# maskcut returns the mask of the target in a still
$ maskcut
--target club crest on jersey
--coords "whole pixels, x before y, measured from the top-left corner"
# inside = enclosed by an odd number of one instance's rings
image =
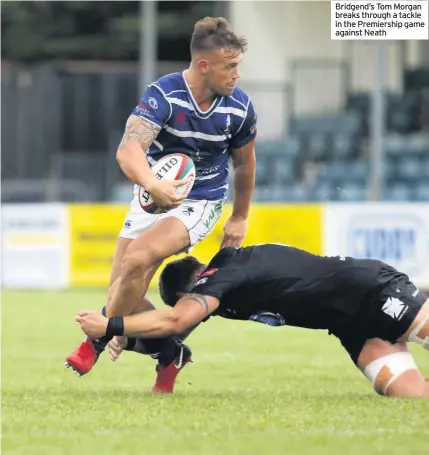
[[[189,154],[194,162],[197,163],[203,160],[204,158],[200,155],[200,151],[198,150],[195,152],[191,150],[190,152],[189,150]]]
[[[391,317],[396,320],[401,320],[404,315],[407,311],[409,307],[408,305],[398,299],[390,297],[389,298],[385,304],[383,305],[382,310],[383,312]]]
[[[185,121],[185,116],[183,112],[179,112],[176,117],[176,120],[180,123],[184,123]]]
[[[149,104],[151,108],[156,110],[158,108],[158,104],[156,100],[154,99],[156,98],[150,97],[148,101],[149,101]]]

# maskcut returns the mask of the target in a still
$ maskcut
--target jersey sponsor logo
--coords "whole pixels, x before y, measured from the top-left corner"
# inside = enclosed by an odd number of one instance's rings
[[[220,166],[218,165],[216,166],[214,166],[207,168],[198,169],[198,173],[202,175],[209,175],[213,173],[217,173],[220,169]],[[199,161],[201,161],[202,157]],[[197,160],[198,162],[198,159]]]
[[[156,100],[154,99],[156,98],[150,97],[148,101],[149,101],[149,104],[151,108],[156,110],[157,108],[158,110],[158,104]]]
[[[137,107],[136,107],[133,113],[135,115],[146,118],[152,120],[154,120],[154,115],[147,109],[149,106],[141,104]],[[146,106],[147,107],[142,107],[142,106]]]
[[[206,283],[208,279],[208,277],[204,277],[202,278],[197,281],[196,282],[194,286],[196,286]]]
[[[406,305],[401,301],[400,300],[395,298],[389,297],[389,300],[383,305],[382,310],[384,313],[397,320],[400,321],[408,309],[408,305]]]
[[[219,201],[211,211],[207,219],[205,221],[204,219],[204,224],[207,229],[209,229],[213,221],[216,222],[219,217],[221,210],[222,212],[223,202]]]

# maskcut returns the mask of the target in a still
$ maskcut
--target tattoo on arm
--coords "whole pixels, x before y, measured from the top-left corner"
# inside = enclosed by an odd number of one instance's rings
[[[131,115],[128,119],[126,124],[125,131],[120,144],[118,148],[126,148],[129,142],[136,142],[140,145],[145,153],[156,138],[161,130],[161,128],[153,123],[149,122],[142,118],[135,115]]]
[[[188,299],[196,302],[201,306],[205,309],[207,315],[209,311],[208,305],[208,302],[205,296],[203,295],[195,294],[191,294],[188,298]]]

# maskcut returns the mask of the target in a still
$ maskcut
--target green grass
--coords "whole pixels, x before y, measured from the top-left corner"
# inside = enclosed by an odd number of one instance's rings
[[[136,455],[154,454],[183,455],[276,455],[285,454],[314,455],[403,454],[423,455],[429,454],[429,405],[425,400],[391,400],[379,397],[352,363],[335,338],[326,334],[293,328],[272,328],[256,324],[213,319],[194,333],[189,340],[193,348],[195,362],[182,372],[173,396],[153,396],[149,392],[154,380],[154,360],[128,352],[114,365],[104,355],[90,375],[79,378],[63,367],[64,358],[83,338],[73,319],[78,309],[102,307],[105,291],[29,292],[4,291],[2,318],[2,454],[7,455]],[[418,347],[412,350],[425,375],[429,375],[427,353]]]

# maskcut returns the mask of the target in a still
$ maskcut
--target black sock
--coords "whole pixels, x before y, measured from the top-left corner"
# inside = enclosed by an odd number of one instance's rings
[[[112,337],[104,336],[103,337],[96,339],[91,339],[94,346],[98,355],[100,355],[105,349],[108,343],[111,341]],[[101,312],[103,316],[106,316],[106,309],[104,305]]]
[[[168,337],[164,338],[158,338],[142,339],[140,338],[136,340],[136,350],[140,351],[140,348],[144,349],[147,354],[153,358],[158,360],[159,364],[163,366],[168,366],[175,359],[179,352],[180,348],[178,342],[172,337]]]
[[[131,351],[135,351],[135,350],[137,339],[132,337],[127,337],[127,344],[124,349],[124,350]]]

